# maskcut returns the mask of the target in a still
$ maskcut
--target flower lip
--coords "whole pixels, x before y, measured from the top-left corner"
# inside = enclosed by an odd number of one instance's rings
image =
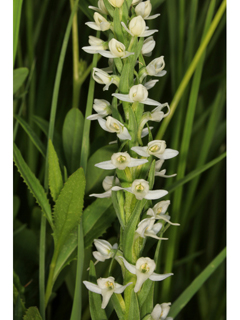
[[[142,102],[146,100],[148,96],[148,92],[146,88],[141,84],[139,84],[131,87],[129,92],[129,96],[132,101],[137,101]]]

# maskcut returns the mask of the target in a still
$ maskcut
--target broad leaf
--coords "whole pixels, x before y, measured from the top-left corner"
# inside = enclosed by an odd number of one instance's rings
[[[13,94],[15,94],[18,90],[22,86],[28,75],[29,71],[27,68],[18,68],[13,71]]]
[[[36,177],[26,163],[23,158],[20,151],[14,143],[13,149],[14,153],[13,154],[14,161],[18,169],[18,170],[24,181],[27,185],[30,191],[31,192],[42,209],[51,226],[53,227],[51,211],[51,208],[45,192],[44,189],[37,178]]]
[[[63,147],[65,155],[66,160],[68,165],[68,169],[71,173],[79,168],[81,148],[82,142],[83,133],[84,117],[79,109],[73,108],[68,112],[64,121],[62,137],[63,141]]]
[[[51,140],[49,140],[48,149],[49,147],[48,155],[49,167],[49,185],[50,191],[54,201],[56,201],[59,194],[63,186],[63,181],[61,171],[60,169],[58,157]]]
[[[27,311],[24,317],[23,316],[23,320],[42,320],[42,318],[37,308],[38,307],[29,307],[31,308],[27,309]]]
[[[55,229],[53,234],[55,245],[55,250],[59,250],[65,243],[70,234],[76,228],[80,221],[82,213],[84,192],[85,188],[85,178],[84,173],[82,168],[80,168],[69,177],[57,199],[54,210],[54,221]]]

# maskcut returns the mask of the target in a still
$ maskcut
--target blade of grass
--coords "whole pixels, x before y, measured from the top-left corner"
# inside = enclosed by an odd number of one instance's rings
[[[193,296],[201,287],[204,283],[218,267],[224,260],[226,256],[226,248],[224,248],[218,255],[202,272],[191,284],[178,298],[173,304],[170,309],[169,316],[174,317],[176,317],[178,314],[186,305]]]
[[[156,139],[160,140],[163,136],[174,113],[183,94],[183,93],[187,86],[200,60],[208,44],[211,39],[213,34],[217,27],[225,11],[226,7],[226,0],[223,0],[223,1],[216,14],[207,33],[197,51],[193,59],[182,80],[179,86],[170,106],[171,111],[169,115],[164,119],[160,128],[156,136]]]
[[[20,0],[14,0],[13,3],[13,65],[14,65],[17,49],[18,42],[18,38],[20,25],[21,16],[22,2],[24,1]]]

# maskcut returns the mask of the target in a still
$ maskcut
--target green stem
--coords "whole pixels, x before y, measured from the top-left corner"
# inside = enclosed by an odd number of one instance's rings
[[[43,320],[45,320],[45,252],[46,240],[45,242],[46,236],[46,218],[43,214],[41,218],[40,235],[40,240],[39,259],[39,292],[40,306],[40,310],[39,310]]]
[[[58,251],[55,247],[53,258],[52,256],[52,259],[49,270],[48,282],[47,285],[45,299],[45,308],[46,308],[49,301],[50,297],[52,293],[53,284],[54,284],[53,278],[56,265],[57,257],[58,259],[59,249]]]
[[[197,66],[199,61],[203,54],[212,36],[220,21],[220,20],[224,13],[226,8],[226,0],[223,0],[223,1],[217,12],[205,37],[202,42],[193,59],[179,86],[170,106],[171,111],[169,115],[164,120],[156,136],[156,139],[159,140],[162,138],[175,111],[184,91],[186,88]]]

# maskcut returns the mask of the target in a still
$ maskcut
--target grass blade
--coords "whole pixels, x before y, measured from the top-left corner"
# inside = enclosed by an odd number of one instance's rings
[[[14,65],[17,49],[18,39],[20,24],[21,15],[22,5],[23,0],[14,0],[13,3],[13,63]]]

